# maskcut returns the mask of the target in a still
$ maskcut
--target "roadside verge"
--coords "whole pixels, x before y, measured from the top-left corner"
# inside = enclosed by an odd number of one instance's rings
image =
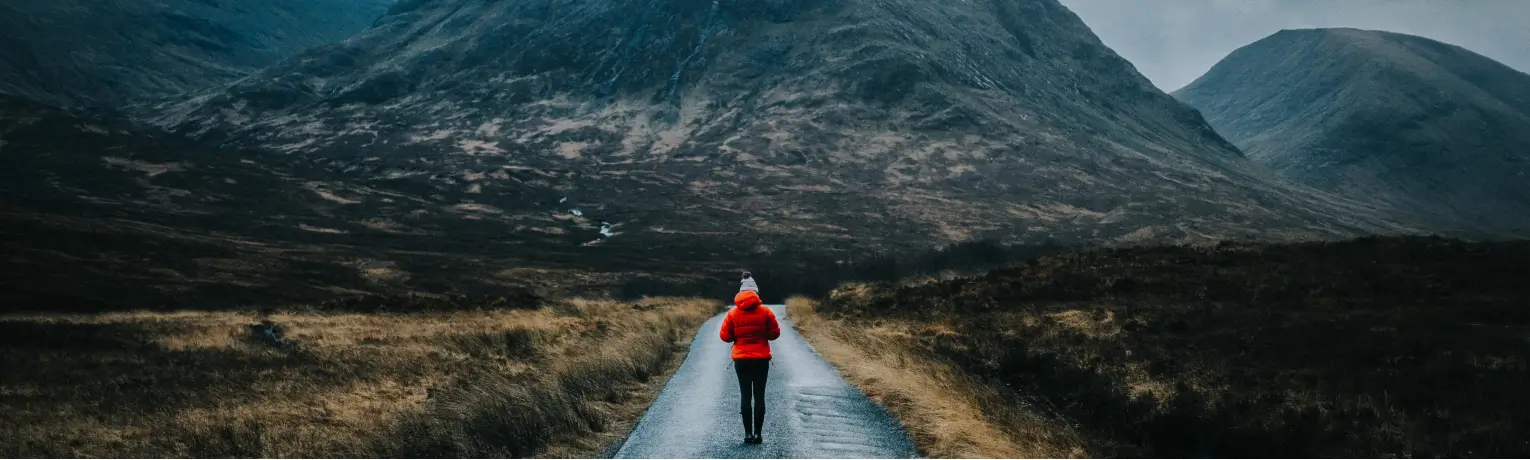
[[[934,327],[880,320],[874,324],[853,324],[845,320],[823,317],[815,311],[815,300],[803,297],[788,299],[787,310],[798,330],[817,352],[838,369],[844,379],[887,408],[901,421],[923,455],[932,458],[1075,458],[1087,456],[1081,439],[1064,425],[1041,413],[1039,408],[1013,407],[1013,399],[1004,395],[1005,390],[965,376],[953,366],[918,352],[904,343],[921,335],[951,333]]]

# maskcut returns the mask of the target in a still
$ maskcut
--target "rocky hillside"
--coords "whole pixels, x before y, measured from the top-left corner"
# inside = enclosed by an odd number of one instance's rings
[[[387,9],[392,0],[128,0],[99,1],[71,0],[8,0],[0,4],[0,92],[66,107],[115,107],[140,98],[179,93],[225,83],[307,49],[339,41],[367,27]]]
[[[1196,81],[1174,95],[1200,109],[1214,127],[1254,159],[1297,181],[1372,204],[1394,220],[1418,223],[1434,232],[1481,237],[1530,236],[1530,86],[1530,76],[1470,51],[1419,37],[1391,33],[1348,29],[1285,30],[1234,52]]]
[[[598,225],[564,214],[553,216],[559,205],[549,200],[542,232],[506,232],[488,208],[467,204],[441,205],[407,184],[364,185],[334,181],[331,174],[288,156],[202,143],[142,130],[121,121],[75,115],[41,104],[0,94],[0,250],[0,311],[227,307],[313,301],[363,294],[407,295],[413,293],[508,296],[616,290],[640,272],[644,288],[732,269],[709,255],[719,249],[696,245],[627,251],[580,245],[600,238]],[[686,263],[654,259],[655,252]]]
[[[499,224],[507,237],[554,231],[547,219],[608,224],[603,245],[650,247],[656,242],[726,241],[754,255],[800,247],[831,251],[888,250],[995,236],[1018,242],[1145,242],[1247,237],[1282,239],[1336,236],[1393,228],[1310,190],[1267,180],[1193,111],[1158,90],[1100,41],[1077,17],[1054,0],[939,2],[904,0],[633,1],[555,0],[500,2],[402,1],[374,27],[343,43],[307,53],[191,101],[163,107],[157,123],[208,142],[280,152],[307,159],[342,182],[411,187],[434,206],[479,208],[479,218]],[[384,206],[381,194],[357,194],[358,206]]]

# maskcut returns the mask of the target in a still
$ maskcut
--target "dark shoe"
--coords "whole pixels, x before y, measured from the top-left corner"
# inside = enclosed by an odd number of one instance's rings
[[[756,444],[762,444],[763,441],[761,436],[757,434],[747,439],[745,443]]]

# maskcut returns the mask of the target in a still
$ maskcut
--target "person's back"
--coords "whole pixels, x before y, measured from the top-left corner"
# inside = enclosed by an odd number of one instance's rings
[[[774,313],[770,308],[763,305],[758,295],[752,291],[742,291],[735,298],[735,309],[729,311],[724,320],[721,335],[722,340],[733,343],[732,359],[771,359],[769,340],[776,340],[781,334],[779,323]]]
[[[738,293],[735,298],[735,307],[725,316],[720,332],[720,339],[733,344],[731,354],[738,376],[741,392],[741,413],[746,431],[745,443],[760,443],[765,409],[764,397],[771,353],[769,342],[780,337],[781,329],[774,312],[763,304],[756,292],[746,290]]]

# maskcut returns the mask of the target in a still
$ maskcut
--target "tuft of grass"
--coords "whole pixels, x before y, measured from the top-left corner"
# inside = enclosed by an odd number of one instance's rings
[[[645,401],[634,399],[661,374],[696,328],[718,310],[714,302],[679,299],[650,299],[634,303],[574,300],[543,308],[487,307],[470,311],[428,311],[409,313],[328,313],[305,308],[284,312],[134,312],[87,315],[0,316],[0,321],[0,407],[0,457],[530,457],[557,451],[560,455],[592,456],[603,446],[581,445],[584,438],[620,427]],[[272,342],[260,331],[280,329],[281,342]]]
[[[1470,243],[1432,238],[1370,238],[1346,242],[1285,245],[1225,244],[1216,246],[1110,249],[1057,255],[973,278],[845,285],[815,308],[830,333],[808,333],[815,347],[833,338],[859,353],[852,360],[829,358],[842,364],[884,350],[947,366],[978,384],[951,390],[995,394],[1008,399],[1004,406],[1056,408],[1058,435],[1078,434],[1089,456],[1174,457],[1499,457],[1530,455],[1530,392],[1530,287],[1521,275],[1530,263],[1530,243]],[[973,414],[995,419],[986,402]]]

